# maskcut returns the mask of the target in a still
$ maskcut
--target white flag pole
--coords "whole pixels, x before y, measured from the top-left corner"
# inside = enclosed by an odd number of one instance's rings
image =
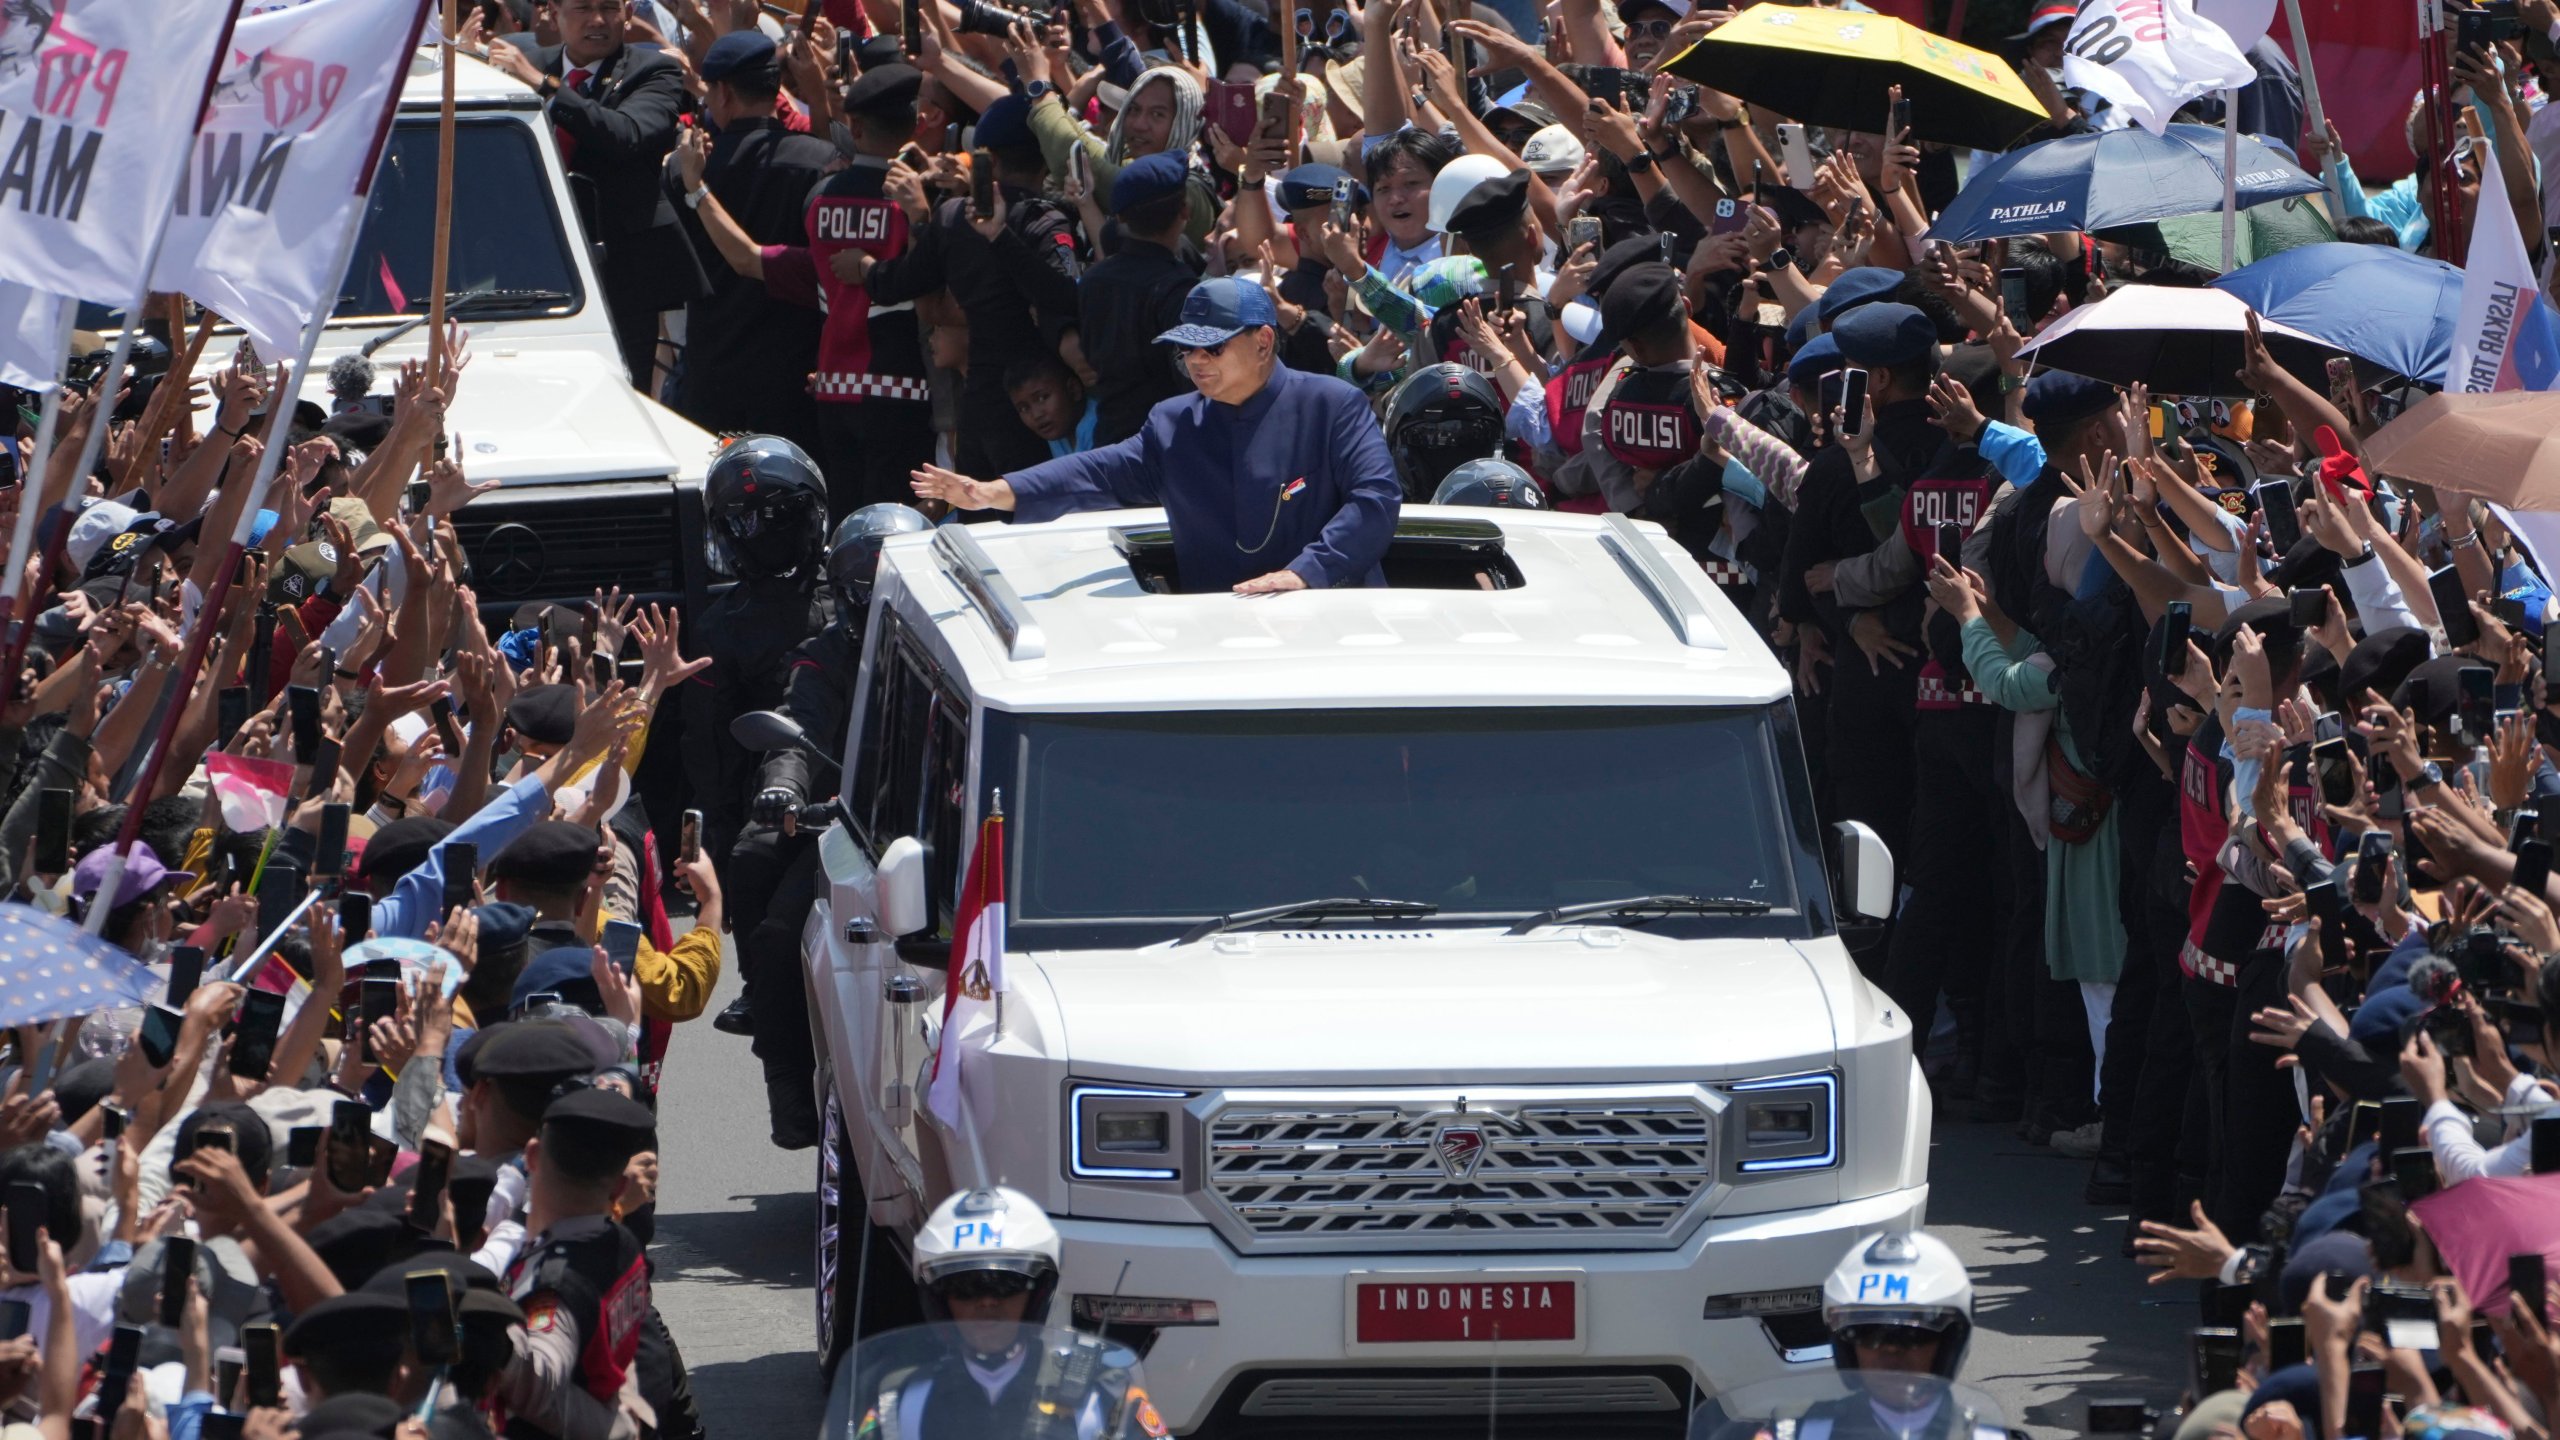
[[[2300,0],[2284,0],[2285,11],[2292,38],[2313,138],[2326,141],[2327,125],[2317,81],[2310,41],[2302,17]],[[2328,192],[2333,223],[2345,219],[2342,182],[2339,169],[2343,158],[2332,153],[2324,164],[2322,177]]]
[[[7,602],[9,619],[22,625],[32,624],[33,613],[17,614],[22,602],[31,605],[36,597],[23,594],[25,571],[35,527],[44,507],[36,503],[42,496],[56,433],[63,388],[61,383],[78,301],[71,297],[59,297],[54,321],[49,327],[55,359],[54,384],[44,395],[29,469],[20,478],[20,502],[12,528],[7,571],[0,579],[0,601]]]
[[[2221,273],[2228,274],[2235,268],[2236,250],[2236,188],[2238,129],[2236,88],[2226,87],[2223,92],[2224,109],[2223,166],[2225,189],[2222,208]]]
[[[101,382],[102,388],[93,399],[97,408],[95,418],[87,433],[74,475],[85,477],[96,467],[111,426],[114,410],[122,395],[124,375],[137,334],[141,331],[151,290],[151,282],[172,217],[164,215],[148,246],[146,258]],[[185,375],[165,375],[162,383],[186,384]],[[173,332],[170,342],[174,356],[183,338]]]

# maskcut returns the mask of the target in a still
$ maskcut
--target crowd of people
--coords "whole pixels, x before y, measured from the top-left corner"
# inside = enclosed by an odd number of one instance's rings
[[[468,361],[404,369],[387,404],[296,405],[254,365],[127,386],[112,412],[70,386],[51,465],[0,496],[42,512],[0,735],[0,999],[17,1016],[1,1118],[0,1401],[45,1434],[385,1434],[698,1434],[677,1345],[647,1299],[660,1061],[735,954],[748,985],[715,1025],[754,1038],[777,1146],[819,1143],[798,943],[835,776],[801,749],[747,750],[727,720],[779,708],[830,751],[844,731],[878,546],[894,533],[997,519],[1042,464],[1144,443],[1168,405],[1248,407],[1278,368],[1328,378],[1309,402],[1373,413],[1401,500],[1618,512],[1663,525],[1789,665],[1822,818],[1864,822],[1901,858],[1905,896],[1858,961],[1911,1018],[1941,1124],[2000,1124],[2087,1164],[2084,1200],[2128,1213],[2123,1254],[2205,1287],[2198,1370],[2180,1436],[2546,1435],[2560,1382],[2543,1254],[2558,1249],[2560,908],[2545,830],[2560,834],[2560,699],[2546,688],[2547,572],[2490,506],[2362,463],[2367,440],[2421,389],[2404,376],[2310,384],[2250,335],[2229,397],[2163,395],[2037,365],[2034,338],[2110,292],[2211,278],[2165,240],[2066,232],[1949,245],[1929,229],[1985,155],[1918,140],[1889,88],[1871,130],[1806,128],[1663,68],[1732,16],[1677,0],[1556,0],[1537,16],[1415,0],[1268,11],[1246,0],[815,4],[790,22],[741,0],[477,0],[456,39],[541,95],[567,168],[593,183],[607,303],[634,382],[731,442],[706,483],[711,565],[736,583],[691,620],[608,593],[495,621],[478,601],[452,517],[484,491],[446,451],[445,410]],[[2527,0],[2522,37],[2460,59],[2476,123],[2530,221],[2558,13]],[[2316,237],[2429,249],[2422,182],[2369,191],[2349,174],[2336,203],[2293,206]],[[2017,146],[2122,123],[2055,73],[2072,6],[2036,6],[2013,52],[2048,114]],[[714,733],[686,738],[683,839],[634,782],[668,691],[709,686]],[[2293,69],[2262,44],[2242,123],[2317,170],[2344,147],[2308,130]],[[286,454],[217,613],[213,577],[268,446]],[[96,971],[102,1004],[49,1003],[54,956]],[[1272,585],[1364,582],[1375,554]],[[193,690],[172,686],[196,632],[211,637]],[[2476,146],[2446,156],[2477,206]],[[419,1327],[421,1285],[452,1325]],[[95,473],[71,463],[107,427]]]

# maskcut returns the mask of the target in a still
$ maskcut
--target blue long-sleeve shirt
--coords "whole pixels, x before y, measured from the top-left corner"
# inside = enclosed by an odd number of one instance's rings
[[[1237,407],[1195,393],[1157,403],[1138,433],[1117,444],[1053,460],[1009,475],[1018,521],[1033,522],[1080,510],[1162,505],[1167,511],[1183,591],[1197,593],[1228,590],[1242,581],[1288,568],[1313,588],[1383,584],[1379,566],[1400,512],[1401,492],[1392,460],[1368,404],[1357,389],[1339,380],[1276,366],[1264,387]]]
[[[398,880],[391,895],[378,901],[374,911],[375,934],[388,937],[422,938],[429,923],[443,918],[432,912],[444,890],[445,847],[456,842],[476,844],[485,861],[549,812],[550,796],[546,786],[530,777],[509,787],[430,850],[425,860]]]

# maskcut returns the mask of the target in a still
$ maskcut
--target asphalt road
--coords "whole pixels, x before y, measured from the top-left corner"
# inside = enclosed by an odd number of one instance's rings
[[[655,1249],[657,1302],[682,1350],[712,1440],[785,1440],[813,1435],[824,1409],[813,1345],[812,1257],[814,1152],[782,1153],[767,1142],[760,1074],[744,1040],[718,1034],[705,1022],[684,1027],[671,1051],[662,1106],[663,1178]],[[2186,1372],[2184,1331],[2195,1322],[2192,1286],[2151,1287],[2120,1253],[2124,1210],[2081,1203],[2085,1166],[2017,1140],[2005,1126],[1940,1125],[1932,1159],[1932,1228],[1959,1250],[1975,1276],[1979,1330],[1962,1377],[2007,1405],[2010,1421],[2042,1440],[2081,1434],[2087,1398],[2135,1397],[2163,1407],[2175,1398]],[[732,962],[713,1005],[726,1005],[738,984]]]

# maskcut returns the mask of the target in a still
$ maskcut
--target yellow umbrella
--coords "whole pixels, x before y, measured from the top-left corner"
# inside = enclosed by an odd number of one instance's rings
[[[2047,112],[2009,64],[1995,55],[1946,39],[1890,16],[1794,5],[1760,4],[1725,23],[1663,67],[1680,76],[1805,123],[1881,134],[1887,123],[1886,87],[1900,84],[1911,106],[1914,138],[1991,150],[2005,148],[2031,127],[2048,119]]]

